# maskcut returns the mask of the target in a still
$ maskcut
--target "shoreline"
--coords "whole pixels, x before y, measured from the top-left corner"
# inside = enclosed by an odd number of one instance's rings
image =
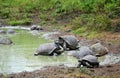
[[[26,72],[15,73],[6,75],[2,75],[1,73],[0,78],[6,78],[4,77],[13,78],[82,78],[80,77],[85,78],[90,78],[94,76],[96,77],[99,76],[97,77],[106,76],[112,76],[107,78],[113,78],[114,75],[115,77],[116,78],[117,75],[118,78],[120,77],[119,72],[120,74],[120,63],[117,64],[102,66],[98,68],[91,68],[93,69],[88,68],[82,69],[74,67],[67,67],[63,65],[64,66],[46,66],[45,70],[44,68],[30,72],[24,71]],[[110,53],[114,53],[116,54],[120,53],[120,45],[119,43],[115,43],[109,42],[109,39],[108,42],[106,40],[92,39],[87,39],[84,37],[80,37],[82,36],[74,35],[78,38],[78,40],[82,40],[90,44],[95,44],[93,43],[99,42],[103,43],[105,47],[106,46],[110,51]],[[65,32],[60,32],[60,34],[55,34],[54,33],[53,38],[63,35],[68,35],[68,34],[73,35],[75,34],[71,34],[73,33]],[[46,29],[42,31],[47,31]],[[52,31],[51,29],[50,31]]]
[[[108,78],[118,78],[120,77],[119,72],[120,74],[120,63],[118,64],[112,65],[102,66],[98,68],[78,68],[74,67],[58,66],[49,66],[44,69],[40,70],[36,70],[32,72],[28,72],[26,71],[18,73],[15,73],[3,76],[2,74],[0,77],[1,78],[6,78],[4,77],[9,78],[82,78],[80,77],[85,78],[94,78],[92,77],[100,78],[105,78],[103,77]]]

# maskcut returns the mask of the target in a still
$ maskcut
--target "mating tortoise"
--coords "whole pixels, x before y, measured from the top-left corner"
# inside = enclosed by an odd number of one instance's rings
[[[99,67],[99,62],[97,57],[92,55],[86,55],[86,56],[79,60],[78,61],[79,63],[77,67],[81,67],[81,65],[84,66],[89,67],[87,68]]]
[[[76,37],[72,35],[67,35],[63,36],[60,36],[58,39],[58,43],[66,50],[74,50],[78,48],[78,41]]]
[[[57,44],[55,43],[46,43],[48,44],[44,44],[39,47],[36,51],[34,55],[36,56],[39,55],[46,55],[51,56],[57,54],[58,55],[62,53],[63,52],[63,48]]]

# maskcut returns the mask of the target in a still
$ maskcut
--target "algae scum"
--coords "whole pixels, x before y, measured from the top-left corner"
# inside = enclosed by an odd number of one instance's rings
[[[67,58],[65,55],[55,56],[57,57],[53,56],[34,56],[34,53],[39,46],[45,43],[53,42],[49,40],[43,38],[42,36],[44,33],[39,34],[41,35],[35,35],[31,34],[31,31],[21,30],[19,30],[17,29],[15,34],[11,35],[4,35],[7,36],[12,39],[12,41],[15,43],[11,45],[1,45],[0,43],[0,73],[2,73],[7,74],[20,72],[25,71],[31,71],[39,69],[45,66],[53,65],[57,65],[64,64],[68,66],[75,65],[77,61],[77,60],[72,57],[67,56]]]

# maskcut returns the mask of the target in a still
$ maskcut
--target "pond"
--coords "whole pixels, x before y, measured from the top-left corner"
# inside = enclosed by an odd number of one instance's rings
[[[78,62],[77,61],[75,58],[68,56],[63,55],[65,54],[58,56],[34,56],[34,53],[39,46],[45,43],[53,42],[50,40],[45,39],[41,36],[45,33],[42,33],[38,35],[33,35],[32,36],[31,31],[27,30],[22,30],[16,29],[16,34],[12,35],[8,35],[8,34],[4,36],[9,36],[12,40],[15,43],[12,45],[0,45],[0,73],[6,74],[22,72],[23,71],[31,71],[39,69],[44,67],[45,66],[58,65],[63,64],[69,66],[76,66],[74,65]]]

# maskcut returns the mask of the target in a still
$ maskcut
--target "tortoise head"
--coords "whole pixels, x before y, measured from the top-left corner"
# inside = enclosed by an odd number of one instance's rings
[[[57,41],[56,39],[55,42],[56,43],[60,45],[61,45],[65,42],[64,41],[60,36]]]

